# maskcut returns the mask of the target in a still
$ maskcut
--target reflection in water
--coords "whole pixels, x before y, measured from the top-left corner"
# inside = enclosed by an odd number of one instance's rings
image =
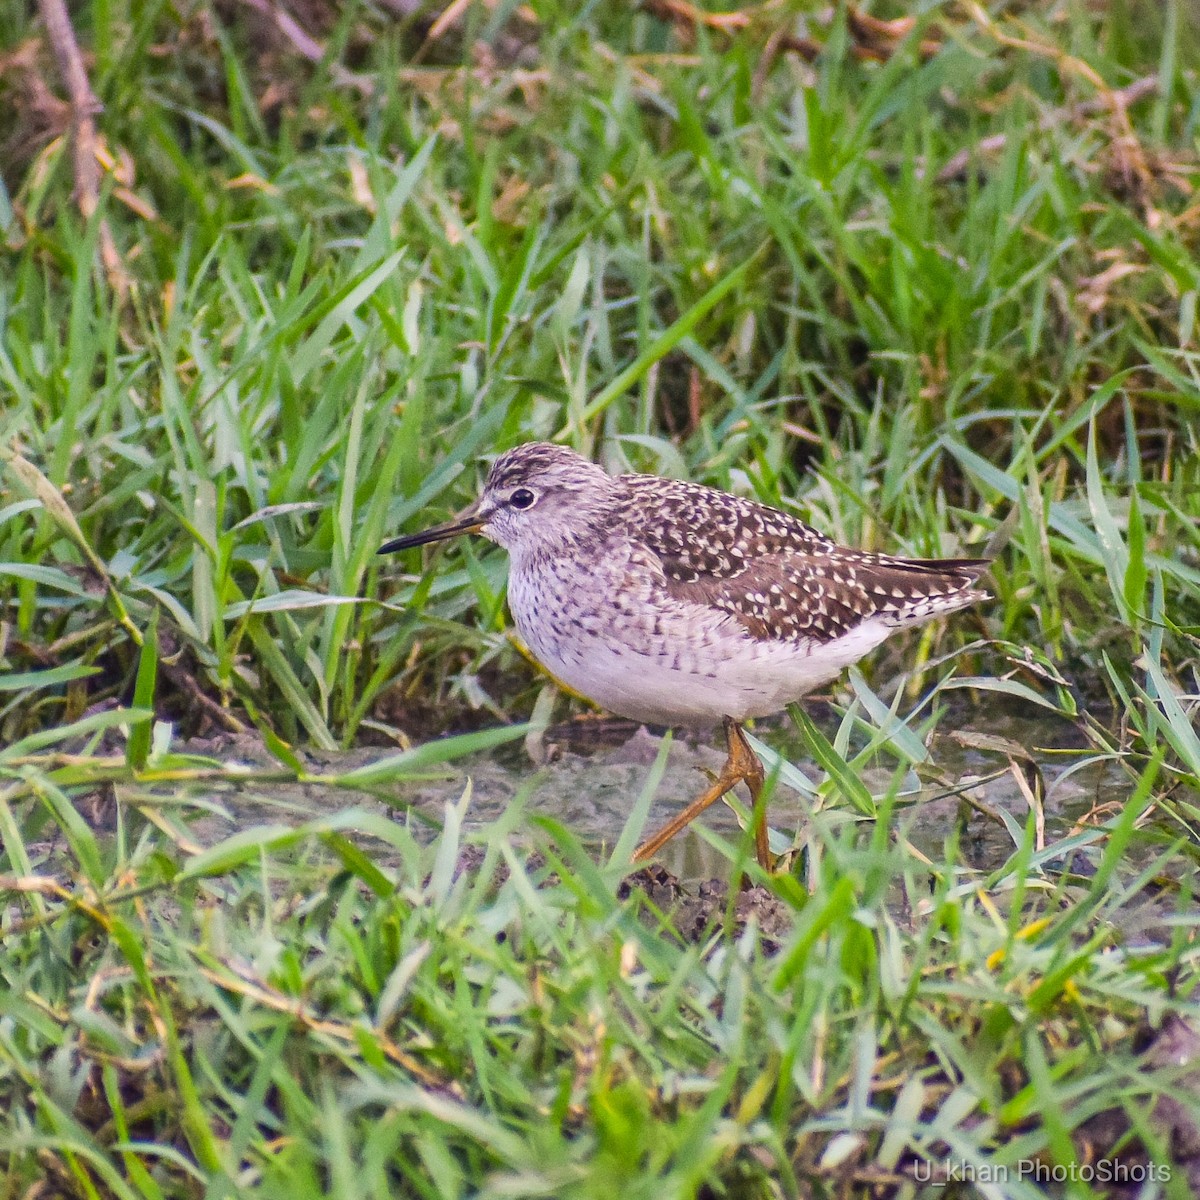
[[[544,740],[552,761],[536,768],[518,748],[460,761],[448,767],[442,777],[397,788],[398,815],[405,805],[436,822],[448,802],[458,802],[469,779],[472,792],[465,823],[468,834],[496,820],[520,797],[528,813],[550,815],[591,846],[612,848],[651,774],[662,740],[631,725],[604,727],[606,745],[587,735],[587,722],[551,730]],[[959,744],[944,717],[927,762],[906,773],[893,818],[895,830],[931,858],[942,859],[944,842],[964,813],[960,792],[966,791],[977,805],[959,828],[960,851],[966,863],[984,871],[1001,865],[1015,850],[1012,835],[997,817],[1007,811],[1022,828],[1028,816],[1028,803],[1004,755]],[[1099,760],[1082,766],[1089,753],[1079,746],[1078,732],[1068,723],[1003,717],[990,723],[986,736],[1008,739],[1032,752],[1045,784],[1046,839],[1049,843],[1069,833],[1074,822],[1097,806],[1125,799],[1129,781],[1116,765]],[[200,818],[193,826],[192,835],[209,844],[247,823],[278,819],[300,821],[363,802],[364,798],[307,785],[272,785],[271,790],[223,791],[220,800],[228,816]],[[647,825],[654,828],[697,796],[725,758],[714,736],[711,740],[673,739]],[[733,839],[740,831],[731,807],[720,802],[665,849],[660,860],[679,877],[692,880],[727,874],[726,861],[705,839],[698,825]],[[784,844],[805,830],[814,799],[779,779],[769,803],[769,823]],[[759,723],[756,735],[815,783],[821,779],[787,717]],[[896,762],[885,757],[861,775],[868,789],[880,797],[892,783]],[[333,762],[323,757],[323,771],[345,770],[378,758],[380,750],[358,750]],[[857,815],[835,794],[819,801],[852,821]]]

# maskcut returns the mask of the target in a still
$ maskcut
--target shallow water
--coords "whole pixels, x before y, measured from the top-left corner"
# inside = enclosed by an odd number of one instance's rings
[[[1098,762],[1079,768],[1085,752],[1071,723],[1003,716],[991,721],[986,732],[942,721],[919,779],[909,772],[892,821],[897,832],[930,857],[941,860],[944,841],[957,826],[965,860],[983,871],[1000,866],[1015,851],[1013,836],[998,815],[1007,811],[1022,828],[1030,810],[1007,755],[971,743],[999,737],[1028,751],[1044,783],[1045,840],[1049,843],[1066,835],[1093,806],[1120,803],[1129,795],[1128,777],[1114,764]],[[441,821],[447,804],[458,803],[469,785],[470,797],[464,826],[467,836],[501,817],[512,803],[523,803],[527,815],[550,815],[599,852],[615,843],[650,776],[663,738],[633,726],[605,722],[601,738],[586,721],[548,732],[541,749],[550,761],[535,766],[519,744],[502,751],[460,760],[439,770],[439,778],[395,785],[393,811],[423,833]],[[249,788],[220,788],[219,800],[227,816],[205,815],[190,824],[199,843],[208,845],[250,824],[271,821],[303,821],[360,803],[379,804],[379,799],[312,785],[262,784]],[[725,760],[722,738],[717,732],[707,738],[673,738],[645,827],[654,830],[698,795]],[[700,826],[736,838],[740,826],[730,806],[719,802],[664,850],[659,860],[684,881],[728,873],[725,861],[700,833]],[[779,778],[769,801],[769,824],[785,844],[804,831],[815,800]],[[781,754],[815,784],[821,777],[787,717],[758,724],[757,737]],[[358,750],[344,755],[319,757],[322,772],[345,771],[385,756],[384,750]],[[883,768],[865,773],[862,780],[876,796],[886,793],[892,774]],[[251,743],[243,743],[232,756],[266,765],[266,756]],[[963,794],[991,813],[964,808]],[[820,803],[846,807],[837,796]]]

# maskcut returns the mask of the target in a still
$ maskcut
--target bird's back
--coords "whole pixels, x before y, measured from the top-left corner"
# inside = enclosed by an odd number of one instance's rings
[[[985,600],[987,593],[973,586],[989,565],[986,560],[965,558],[924,560],[894,557],[842,547],[794,516],[755,501],[686,482],[630,474],[621,478],[621,498],[614,512],[614,524],[631,531],[660,562],[667,591],[677,599],[713,606],[731,614],[753,639],[825,642],[844,636],[866,620],[879,619],[890,628],[899,628]]]

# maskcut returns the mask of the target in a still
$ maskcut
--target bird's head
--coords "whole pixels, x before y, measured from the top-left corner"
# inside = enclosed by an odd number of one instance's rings
[[[505,452],[494,463],[479,499],[454,521],[384,543],[378,553],[389,553],[470,533],[479,533],[507,549],[514,556],[523,557],[558,551],[575,542],[605,518],[614,481],[599,467],[568,448],[546,443],[529,443]]]

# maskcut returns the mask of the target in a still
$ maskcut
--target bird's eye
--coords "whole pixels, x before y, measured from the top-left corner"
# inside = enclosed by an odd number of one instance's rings
[[[536,497],[534,493],[529,489],[524,487],[515,489],[510,498],[510,503],[513,508],[520,510],[524,510],[529,508],[535,503]]]

